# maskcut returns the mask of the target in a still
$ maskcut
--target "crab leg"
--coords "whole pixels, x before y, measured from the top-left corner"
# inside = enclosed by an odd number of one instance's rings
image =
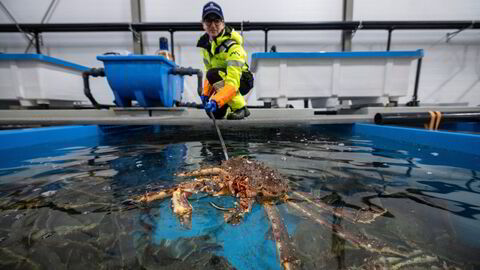
[[[291,193],[297,196],[315,206],[316,206],[319,211],[322,212],[328,211],[329,213],[333,213],[335,216],[346,219],[353,223],[359,222],[360,223],[370,223],[374,221],[378,217],[388,212],[384,209],[379,209],[378,211],[374,212],[368,209],[359,209],[355,212],[345,209],[340,213],[334,210],[332,206],[320,201],[314,201],[308,197],[302,192],[295,191]]]
[[[144,202],[146,203],[166,198],[171,196],[172,208],[173,212],[177,215],[182,225],[186,228],[191,228],[192,208],[191,204],[188,201],[188,197],[194,193],[202,192],[206,192],[208,193],[212,192],[212,187],[206,184],[210,183],[207,179],[201,178],[195,180],[180,184],[171,188],[154,192],[147,193],[134,199],[134,201],[139,202]]]
[[[264,206],[265,211],[270,222],[272,227],[273,234],[275,241],[278,255],[281,263],[284,269],[300,269],[300,263],[299,259],[295,255],[294,248],[293,248],[286,228],[281,217],[278,212],[276,206],[271,204],[266,203]]]
[[[148,203],[153,201],[158,200],[164,199],[168,197],[171,197],[176,188],[177,187],[173,188],[172,188],[164,190],[153,192],[146,193],[133,199],[133,201],[138,202]]]
[[[203,191],[209,188],[206,184],[206,179],[197,179],[197,180],[189,182],[182,184],[180,184],[172,194],[172,208],[173,212],[177,215],[181,223],[185,228],[190,229],[192,220],[192,206],[188,201],[188,197],[193,194]]]
[[[188,197],[193,193],[185,191],[180,188],[178,188],[173,192],[172,197],[172,206],[173,212],[177,215],[179,219],[181,224],[186,228],[190,229],[191,227],[192,211],[192,207],[190,203],[188,201]]]
[[[431,264],[438,261],[438,259],[436,256],[432,256],[425,254],[420,254],[415,257],[407,259],[408,260],[401,261],[392,265],[391,269],[396,270],[403,269],[414,268],[420,264],[429,265],[433,265]],[[444,265],[444,269],[451,269],[446,267],[446,266],[447,265]]]
[[[320,216],[318,216],[310,211],[308,211],[298,204],[288,200],[288,204],[298,210],[303,214],[307,216],[317,223],[328,228],[333,232],[339,237],[359,247],[369,251],[381,254],[392,254],[403,257],[407,257],[410,255],[400,250],[392,248],[383,243],[376,240],[369,239],[362,235],[356,235],[344,230],[339,226],[335,224],[331,224],[327,222]]]
[[[228,172],[221,168],[215,167],[211,168],[209,168],[196,170],[191,172],[180,173],[176,176],[186,177],[184,176],[200,176],[217,175],[221,175],[225,176],[228,175]]]
[[[178,188],[191,191],[193,193],[200,191],[206,186],[205,183],[209,179],[200,178],[202,179],[196,179],[195,181],[185,182],[170,188],[152,192],[145,193],[144,195],[138,196],[133,199],[133,201],[138,202],[148,203],[157,200],[166,199],[164,198],[172,197],[173,194]]]

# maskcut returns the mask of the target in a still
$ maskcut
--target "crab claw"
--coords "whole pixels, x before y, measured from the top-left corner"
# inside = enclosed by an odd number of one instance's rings
[[[244,214],[243,212],[236,211],[236,209],[233,209],[232,211],[225,213],[224,214],[224,219],[226,223],[233,225],[237,225],[242,221]]]
[[[250,198],[240,198],[238,202],[237,201],[236,206],[235,208],[231,208],[228,212],[224,213],[224,218],[225,222],[230,224],[232,225],[236,225],[240,223],[244,217],[246,213],[248,213],[251,211],[254,200]]]
[[[192,207],[188,201],[188,198],[192,193],[184,191],[180,189],[178,189],[173,192],[172,197],[172,207],[173,211],[178,217],[183,227],[187,229],[191,229],[192,219]]]

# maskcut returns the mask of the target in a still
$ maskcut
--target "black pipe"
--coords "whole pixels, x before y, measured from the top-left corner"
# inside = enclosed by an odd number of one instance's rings
[[[85,32],[92,31],[96,32],[115,31],[131,31],[131,27],[137,31],[203,31],[201,23],[195,22],[161,23],[152,23],[143,22],[139,23],[68,23],[46,24],[0,24],[0,32],[19,32],[19,28],[26,32]],[[241,29],[243,23],[243,31],[276,30],[356,30],[361,23],[358,21],[337,21],[333,22],[233,22],[227,22],[227,24],[237,29]],[[394,28],[396,30],[429,29],[480,29],[480,21],[362,21],[362,30],[386,30]]]
[[[113,107],[109,105],[99,104],[95,99],[91,93],[89,82],[89,78],[90,76],[95,77],[100,77],[98,76],[104,77],[105,75],[104,68],[91,68],[90,70],[82,72],[82,76],[84,85],[84,92],[85,96],[89,99],[93,106],[98,109],[107,109],[111,107]]]
[[[416,124],[427,123],[431,118],[431,114],[428,112],[416,112],[414,113],[410,112],[408,113],[377,113],[374,118],[375,123],[380,125],[387,124]],[[480,122],[480,111],[476,112],[441,112],[441,122]]]
[[[177,68],[173,68],[170,70],[170,74],[177,75],[182,75],[182,76],[186,75],[191,76],[196,73],[198,82],[197,83],[197,91],[200,97],[202,95],[203,91],[203,72],[199,69],[194,69],[190,67],[187,68],[183,67],[175,67]]]

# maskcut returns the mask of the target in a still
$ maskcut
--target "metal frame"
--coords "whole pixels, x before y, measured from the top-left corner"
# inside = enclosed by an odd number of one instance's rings
[[[427,30],[431,29],[440,30],[455,29],[457,33],[467,29],[480,29],[480,22],[474,21],[341,21],[339,22],[228,22],[228,25],[243,31],[265,31],[265,52],[268,52],[268,31],[275,30],[343,30],[342,39],[342,50],[349,50],[348,45],[351,44],[352,33],[358,30],[388,30],[388,35],[386,51],[389,51],[391,46],[391,38],[393,30]],[[107,32],[130,31],[138,32],[151,31],[166,31],[170,33],[172,57],[174,54],[174,32],[187,31],[203,31],[201,23],[195,22],[161,23],[148,23],[140,22],[138,23],[68,23],[46,24],[0,24],[0,32],[30,32],[34,36],[37,53],[41,53],[39,43],[39,34],[45,32]],[[411,106],[418,106],[418,88],[420,73],[422,59],[418,59],[416,75],[414,96],[409,104]],[[349,18],[348,10],[352,9],[353,2],[345,0],[345,19]]]
[[[480,21],[374,21],[348,21],[326,22],[250,22],[228,22],[229,25],[237,29],[241,28],[245,31],[265,31],[265,52],[268,52],[268,31],[275,30],[348,30],[352,31],[363,30],[387,30],[389,34],[387,48],[390,49],[391,35],[394,30],[424,30],[433,29],[437,30],[441,29],[445,30],[450,29],[462,30],[469,29],[480,29]],[[161,23],[144,23],[67,23],[45,24],[0,24],[0,32],[29,32],[36,36],[43,32],[106,32],[133,31],[139,32],[150,31],[163,31],[170,32],[171,35],[172,55],[174,47],[173,36],[174,32],[187,31],[203,31],[201,23],[195,22]]]
[[[442,29],[462,29],[467,28],[476,29],[480,29],[480,21],[379,21],[357,21],[309,22],[247,22],[227,22],[227,24],[239,29],[243,23],[243,31],[288,30],[356,30],[362,24],[362,30],[387,30],[392,29],[397,30]],[[111,31],[130,31],[130,25],[137,31],[203,31],[201,23],[197,22],[157,23],[150,23],[145,22],[141,23],[72,23],[38,24],[19,24],[20,28],[25,32],[75,32],[96,31],[100,32]],[[0,32],[20,32],[15,24],[0,24]]]
[[[342,17],[343,15],[343,21],[352,21],[353,19],[353,0],[343,0],[343,12]],[[342,51],[351,51],[353,34],[355,32],[347,30],[343,30],[342,33]]]

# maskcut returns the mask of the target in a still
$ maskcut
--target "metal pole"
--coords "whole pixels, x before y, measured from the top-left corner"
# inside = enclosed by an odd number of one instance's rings
[[[224,141],[219,128],[217,124],[214,116],[212,112],[209,112],[209,114],[213,121],[213,123],[215,127],[220,140],[223,152],[226,160],[229,160],[225,143],[224,142]]]
[[[407,103],[407,106],[417,106],[419,105],[418,96],[418,89],[420,77],[421,68],[422,64],[422,59],[424,58],[419,58],[417,61],[417,66],[415,82],[414,91],[413,96],[411,101]]]
[[[169,31],[170,33],[171,53],[173,59],[175,59],[174,50],[174,32],[171,28]]]
[[[265,33],[265,52],[268,52],[268,30],[269,32],[268,28],[266,28],[264,29]]]
[[[348,22],[352,21],[353,17],[353,0],[343,0],[343,22]],[[342,42],[341,47],[342,45],[342,51],[351,51],[352,49],[352,37],[353,35],[351,30],[343,30],[342,33]]]
[[[141,0],[132,0],[130,1],[131,5],[131,13],[132,23],[141,23]],[[140,32],[134,32],[132,33],[133,37],[133,45],[134,53],[137,54],[143,54],[143,40],[142,33]],[[132,27],[133,31],[137,31],[136,29]]]
[[[385,50],[390,51],[391,43],[391,38],[393,29],[389,29],[388,32],[387,48],[387,49]]]
[[[37,32],[34,33],[35,44],[36,52],[37,54],[41,54],[40,43],[39,37],[39,33]]]

